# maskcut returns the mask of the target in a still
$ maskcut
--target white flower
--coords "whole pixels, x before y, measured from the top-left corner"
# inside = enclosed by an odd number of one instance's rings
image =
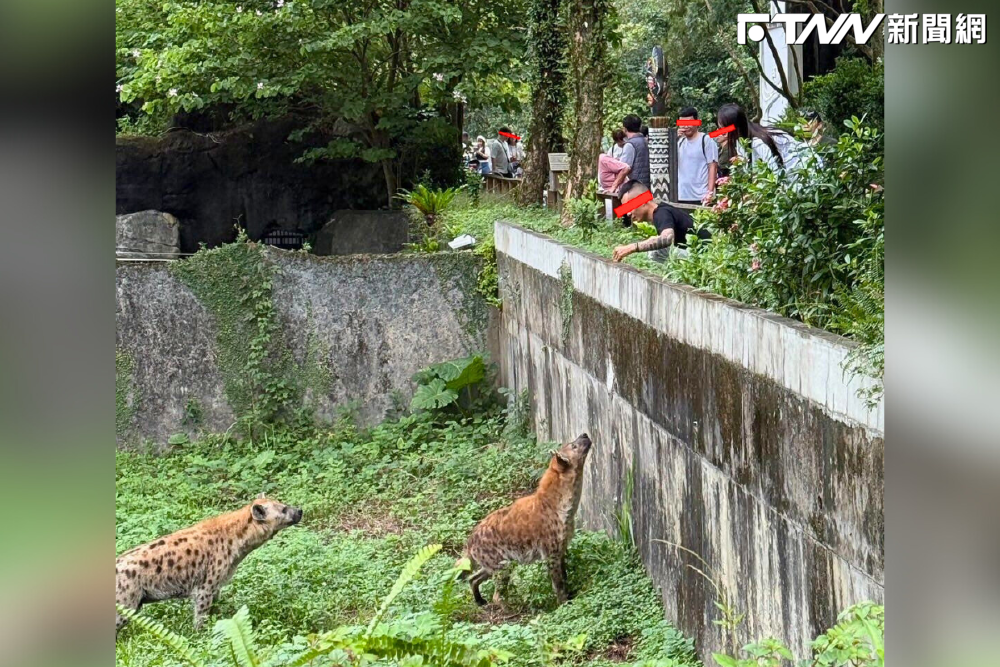
[[[175,88],[170,88],[168,92],[168,96],[172,97],[176,97],[178,94],[178,90]]]
[[[256,10],[256,12],[255,12],[257,16],[262,16],[262,12],[260,10]]]
[[[123,89],[123,85],[121,84],[117,84],[116,87],[116,93],[121,93]]]
[[[455,100],[460,101],[464,103],[467,101],[467,97],[460,91],[456,90],[452,92]]]
[[[242,6],[237,6],[236,8],[236,12],[238,13],[242,13],[243,11],[243,10]]]
[[[264,88],[264,83],[262,82],[258,82],[257,85],[257,89],[259,90],[263,90]]]
[[[279,9],[283,7],[285,3],[284,0],[277,0],[277,1],[276,5]]]
[[[440,82],[444,82],[444,75],[440,73],[433,73],[433,78]]]
[[[132,56],[135,58],[139,58],[141,55],[141,51],[138,49],[134,49],[132,52]]]

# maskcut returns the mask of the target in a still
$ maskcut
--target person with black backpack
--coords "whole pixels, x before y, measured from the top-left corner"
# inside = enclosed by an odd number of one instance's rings
[[[717,143],[699,130],[697,126],[681,124],[678,129],[678,199],[681,203],[700,204],[714,196],[719,157],[719,151]],[[698,120],[697,110],[690,106],[681,109],[678,117],[682,120]]]

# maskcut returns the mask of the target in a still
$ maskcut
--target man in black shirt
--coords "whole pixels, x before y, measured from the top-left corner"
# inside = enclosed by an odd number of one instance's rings
[[[696,233],[699,238],[706,239],[711,236],[705,228],[695,231],[693,219],[687,211],[665,204],[657,204],[654,199],[632,210],[632,220],[650,222],[656,227],[658,235],[636,243],[618,246],[613,250],[613,259],[617,262],[635,252],[648,252],[668,249],[672,245],[685,248],[688,233]],[[648,190],[644,185],[634,184],[622,197],[622,203],[625,204]],[[667,253],[656,253],[656,255],[664,255]],[[654,256],[659,261],[663,260]]]

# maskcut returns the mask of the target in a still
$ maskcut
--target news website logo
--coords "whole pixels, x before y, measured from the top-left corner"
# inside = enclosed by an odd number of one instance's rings
[[[765,36],[765,26],[760,24],[777,23],[785,23],[785,35],[797,37],[786,42],[790,44],[803,44],[814,30],[820,44],[840,44],[849,32],[853,31],[854,41],[859,44],[867,43],[884,19],[885,14],[876,14],[866,28],[861,14],[850,13],[842,14],[828,26],[825,15],[821,13],[814,14],[800,13],[779,13],[772,17],[767,14],[738,14],[738,44],[747,44],[747,38],[754,42],[761,42]],[[801,32],[795,29],[802,25]]]
[[[885,19],[885,38],[887,44],[928,44],[932,43],[955,44],[986,44],[986,14],[959,14],[952,20],[952,14],[877,14],[865,27],[863,16],[851,13],[842,14],[833,21],[822,14],[803,14],[781,13],[772,16],[761,13],[738,15],[738,44],[746,44],[748,39],[754,42],[761,42],[766,36],[765,25],[771,23],[785,23],[786,44],[803,44],[815,30],[819,44],[839,44],[852,31],[854,43],[866,44]]]

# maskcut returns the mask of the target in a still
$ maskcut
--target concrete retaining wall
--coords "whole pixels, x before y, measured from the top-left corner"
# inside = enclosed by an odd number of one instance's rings
[[[472,253],[440,253],[433,255],[401,255],[318,257],[270,249],[265,256],[279,268],[274,281],[273,300],[282,324],[283,338],[298,365],[312,355],[317,377],[308,396],[321,418],[331,418],[338,407],[356,402],[363,422],[379,422],[395,400],[408,401],[412,391],[411,374],[430,364],[483,351],[496,336],[487,335],[490,326],[495,327],[495,313],[474,291],[479,261]],[[173,433],[224,432],[236,418],[225,394],[224,376],[220,369],[216,319],[164,262],[121,262],[116,269],[119,420],[118,446],[148,441],[162,445]],[[190,418],[192,404],[201,413],[196,425]]]
[[[757,309],[665,281],[499,221],[495,231],[503,304],[500,329],[501,382],[509,387],[530,392],[538,437],[564,441],[586,430],[595,440],[579,513],[584,527],[614,530],[629,470],[635,482],[631,506],[637,545],[649,573],[661,589],[667,615],[696,640],[701,656],[711,665],[711,651],[732,650],[729,639],[713,621],[719,618],[714,586],[688,565],[697,566],[722,587],[736,611],[748,614],[735,636],[738,644],[768,636],[783,638],[803,657],[811,639],[831,625],[840,609],[863,599],[883,600],[883,410],[869,410],[854,394],[860,380],[846,378],[839,365],[851,348],[848,341]],[[673,544],[697,553],[701,561]]]

